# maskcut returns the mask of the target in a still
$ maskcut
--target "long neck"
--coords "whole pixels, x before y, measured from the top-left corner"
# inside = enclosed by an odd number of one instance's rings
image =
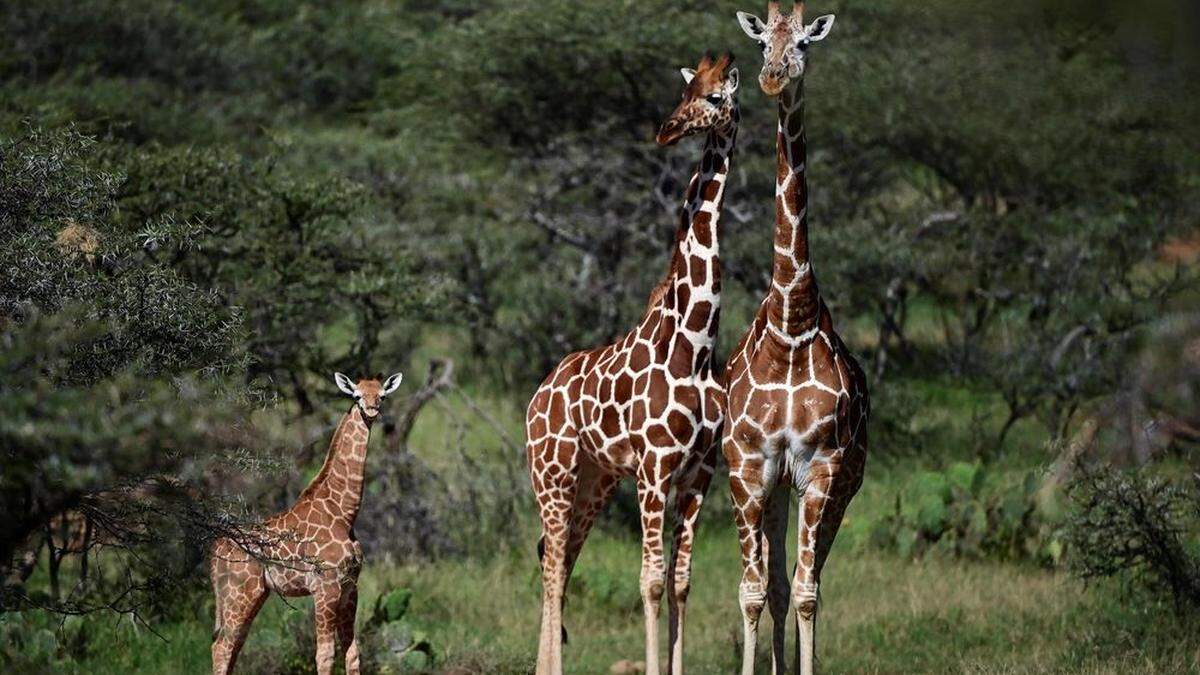
[[[359,407],[356,403],[341,420],[334,434],[322,469],[302,494],[300,500],[319,500],[326,503],[333,517],[344,522],[348,526],[353,526],[361,504],[364,482],[364,473],[369,437],[369,426],[364,419]]]
[[[817,322],[819,310],[819,295],[810,260],[807,223],[806,140],[803,83],[801,78],[791,89],[786,89],[779,95],[778,112],[776,206],[776,228],[774,238],[774,259],[768,318],[769,328],[785,337],[797,337],[811,331]]]
[[[738,113],[735,109],[732,124],[725,128],[710,131],[706,138],[701,159],[690,182],[681,211],[674,252],[664,289],[663,308],[665,313],[659,334],[660,340],[669,340],[672,348],[671,370],[679,375],[699,371],[710,359],[718,325],[721,293],[721,272],[719,254],[720,217],[725,195],[725,186],[736,141]],[[677,336],[682,336],[688,345],[676,345]]]

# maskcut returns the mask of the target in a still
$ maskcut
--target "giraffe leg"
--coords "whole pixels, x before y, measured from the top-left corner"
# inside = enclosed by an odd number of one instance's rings
[[[666,499],[669,486],[669,478],[656,476],[658,459],[651,452],[643,462],[638,478],[638,492],[642,529],[642,567],[640,582],[645,624],[645,659],[647,675],[658,675],[658,617],[661,600],[665,589],[665,568],[663,550],[663,531]]]
[[[337,651],[337,634],[339,623],[340,587],[333,581],[319,588],[313,593],[314,601],[314,620],[316,632],[316,670],[318,675],[331,675]]]
[[[215,625],[212,648],[212,670],[214,675],[227,675],[232,672],[253,621],[269,594],[261,565],[230,544],[219,544],[214,550],[211,573],[216,600]]]
[[[620,480],[620,476],[606,473],[585,457],[580,457],[580,469],[575,498],[572,509],[570,531],[565,558],[565,570],[564,587],[568,583],[583,546],[597,517],[607,504]]]
[[[675,527],[670,567],[672,572],[667,577],[667,592],[669,607],[669,637],[668,670],[671,675],[683,675],[684,631],[687,599],[690,589],[691,562],[696,528],[702,503],[710,485],[715,468],[717,448],[715,443],[709,443],[707,452],[686,472],[676,486]]]
[[[798,556],[792,587],[792,601],[797,610],[796,672],[800,675],[813,675],[815,659],[815,631],[818,609],[819,584],[821,572],[842,520],[846,508],[861,483],[861,455],[851,457],[846,463],[835,460],[813,464],[810,468],[810,480],[800,499],[800,520],[798,530]]]
[[[542,526],[542,569],[543,597],[537,668],[536,675],[562,675],[562,608],[566,575],[566,554],[579,471],[577,436],[572,432],[568,437],[561,432],[557,437],[548,437],[536,447],[530,447],[532,484],[538,502]]]
[[[760,453],[751,454],[747,448],[727,434],[723,442],[723,453],[729,466],[731,495],[742,557],[743,575],[739,587],[739,603],[743,617],[743,642],[742,675],[753,675],[759,621],[766,598],[766,581],[762,555],[762,523],[766,494],[763,485],[764,460]]]
[[[340,649],[345,651],[345,675],[360,675],[360,658],[355,631],[355,626],[357,607],[357,582],[343,588],[339,601],[337,625],[338,640]]]
[[[772,621],[772,674],[783,675],[788,671],[785,653],[786,643],[787,619],[789,608],[789,582],[787,568],[786,544],[790,499],[790,486],[780,485],[775,488],[768,500],[763,519],[763,551],[764,563],[767,573],[767,602]]]

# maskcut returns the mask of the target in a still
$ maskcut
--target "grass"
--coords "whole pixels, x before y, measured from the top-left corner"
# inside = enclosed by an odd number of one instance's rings
[[[1108,587],[1087,588],[1063,574],[1019,566],[958,561],[933,556],[916,562],[843,547],[834,553],[825,576],[819,638],[822,669],[827,673],[959,672],[966,673],[1061,673],[1194,672],[1200,667],[1200,626],[1176,622],[1167,608],[1131,603]],[[416,590],[410,615],[428,631],[444,666],[459,665],[480,673],[531,673],[539,610],[539,591],[532,552],[512,552],[481,562],[454,561],[418,566],[366,569],[359,618],[364,623],[374,597],[383,589],[403,584]],[[637,587],[639,546],[631,539],[599,531],[579,564],[566,614],[572,641],[565,650],[568,673],[603,673],[618,659],[642,659],[641,617]],[[199,608],[194,616],[156,627],[164,640],[121,619],[88,618],[91,645],[84,660],[55,664],[55,673],[200,673],[208,671],[209,615]],[[739,569],[734,536],[727,527],[709,527],[697,550],[694,590],[689,604],[688,661],[690,673],[729,673],[736,668],[741,620],[735,598]],[[312,630],[305,618],[312,602],[271,600],[255,624],[242,664],[262,673],[306,658],[295,632]],[[765,667],[769,618],[764,618],[761,663]],[[286,661],[267,661],[263,654],[287,656]]]
[[[1124,593],[1114,581],[1088,588],[1065,573],[1026,565],[954,559],[937,552],[915,561],[871,548],[868,540],[873,523],[892,510],[918,472],[972,458],[969,409],[993,416],[999,403],[949,382],[927,380],[910,384],[923,412],[919,430],[931,447],[888,459],[888,448],[871,460],[865,485],[850,509],[824,575],[818,640],[822,673],[1057,673],[1200,672],[1200,623],[1176,619],[1170,607]],[[486,536],[471,549],[483,555],[400,566],[369,560],[361,580],[360,627],[366,623],[376,596],[401,585],[415,591],[409,615],[428,635],[438,655],[438,667],[497,674],[532,672],[540,609],[532,503],[522,500],[519,545],[511,549],[489,544]],[[154,633],[124,617],[96,616],[64,623],[35,612],[0,616],[0,664],[13,672],[57,672],[82,675],[208,672],[212,614],[210,595],[181,601],[172,618],[154,623]],[[643,632],[638,586],[640,543],[611,522],[598,527],[586,547],[569,589],[565,622],[572,638],[564,654],[568,673],[605,673],[617,660],[643,660]],[[687,666],[691,674],[736,672],[742,625],[735,593],[742,569],[722,477],[710,495],[697,544],[687,631]],[[492,475],[509,458],[496,436],[500,431],[521,442],[520,411],[499,394],[472,390],[473,403],[501,424],[500,430],[480,422],[462,400],[453,396],[421,415],[410,441],[434,470],[451,477],[462,469],[452,447],[469,447]],[[312,668],[311,600],[271,598],[255,623],[238,669],[244,673],[300,673]],[[1016,429],[1003,459],[988,464],[988,483],[1001,489],[1047,461],[1035,429]],[[766,616],[760,632],[760,673],[768,667],[770,619]],[[665,607],[659,638],[666,655]],[[461,431],[453,429],[453,419],[471,420]],[[73,642],[82,647],[55,650],[54,645]]]
[[[1168,607],[1122,593],[1114,583],[1088,587],[1066,574],[1025,565],[959,560],[935,554],[913,561],[871,549],[866,542],[870,524],[890,506],[913,468],[879,463],[852,508],[825,572],[818,638],[823,673],[1061,673],[1198,672],[1200,665],[1200,625],[1175,619]],[[415,591],[409,617],[428,633],[439,656],[439,666],[483,673],[528,673],[532,671],[540,604],[540,588],[530,532],[528,547],[499,551],[488,557],[398,566],[368,565],[361,581],[360,627],[369,617],[374,599],[385,590],[403,585]],[[565,621],[572,637],[564,655],[569,673],[605,673],[618,659],[642,660],[642,624],[638,584],[640,545],[635,536],[599,527],[586,547],[569,590]],[[162,639],[122,618],[93,617],[56,631],[63,642],[82,626],[89,639],[80,659],[54,662],[53,672],[88,674],[207,673],[212,601],[205,595],[174,619],[154,625]],[[735,593],[741,570],[736,539],[721,505],[713,504],[697,544],[687,631],[687,662],[690,674],[729,673],[737,668],[741,625]],[[300,672],[311,661],[311,601],[271,599],[257,620],[244,652],[241,672]],[[18,618],[26,636],[53,625],[48,617],[28,613]],[[760,669],[766,669],[770,618],[764,617],[760,637]],[[666,653],[665,608],[659,637]]]

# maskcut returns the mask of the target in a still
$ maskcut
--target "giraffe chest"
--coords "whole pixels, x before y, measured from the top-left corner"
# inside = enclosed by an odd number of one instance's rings
[[[743,352],[730,363],[729,376],[727,433],[742,446],[763,454],[768,466],[780,475],[804,476],[813,462],[834,459],[853,444],[864,417],[865,404],[859,405],[865,392],[859,383],[857,366],[834,337],[819,330],[810,340],[800,345],[784,345],[763,334],[755,336],[745,344]]]

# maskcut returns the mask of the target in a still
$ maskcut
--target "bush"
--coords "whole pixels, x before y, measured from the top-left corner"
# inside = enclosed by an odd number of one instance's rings
[[[1075,510],[1066,530],[1072,550],[1072,567],[1085,579],[1119,577],[1153,593],[1170,598],[1179,612],[1200,610],[1200,474],[1193,476],[1191,484],[1183,484],[1155,475],[1148,469],[1120,470],[1109,467],[1081,468],[1070,493]]]
[[[435,661],[435,653],[425,631],[407,616],[412,595],[411,589],[399,588],[385,592],[378,597],[371,618],[362,633],[361,639],[364,669],[384,675],[421,671],[432,666]]]
[[[897,551],[900,555],[917,557],[929,552],[944,552],[958,557],[1032,561],[1042,564],[1056,564],[1061,559],[1063,548],[1055,524],[1045,508],[1039,504],[1038,493],[1040,484],[1035,473],[1026,473],[1019,486],[1004,486],[994,493],[987,483],[988,473],[983,464],[959,462],[952,465],[943,472],[925,471],[919,473],[897,493],[894,512],[877,523],[870,538],[876,546]]]

